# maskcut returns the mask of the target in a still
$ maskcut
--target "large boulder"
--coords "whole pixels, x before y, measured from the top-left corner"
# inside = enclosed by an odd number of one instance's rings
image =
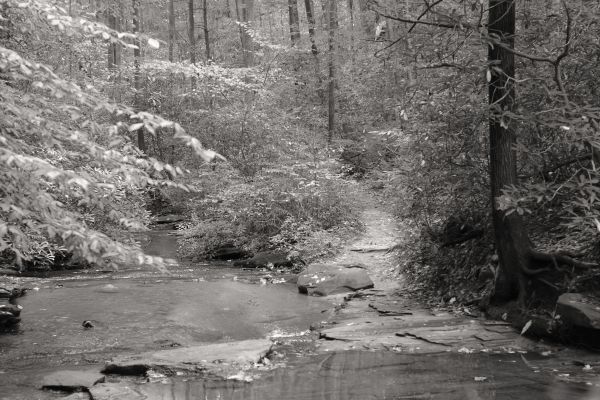
[[[325,296],[333,294],[355,291],[362,289],[372,288],[374,285],[367,272],[363,266],[359,265],[329,264],[312,264],[307,267],[305,271],[298,276],[297,285],[300,293],[316,296]]]
[[[570,326],[588,329],[600,330],[600,303],[587,296],[577,293],[565,293],[560,296],[557,302],[556,312],[561,316],[561,320],[566,324]]]
[[[265,251],[258,253],[253,257],[249,259],[235,262],[234,265],[245,268],[261,268],[271,266],[275,268],[293,267],[293,261],[289,259],[287,253],[280,251]]]

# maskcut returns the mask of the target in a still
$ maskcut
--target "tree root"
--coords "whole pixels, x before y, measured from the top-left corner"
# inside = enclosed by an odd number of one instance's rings
[[[599,268],[600,264],[591,262],[580,261],[568,255],[563,252],[555,253],[546,253],[534,250],[530,250],[529,253],[530,259],[533,261],[538,261],[550,263],[551,261],[557,270],[559,264],[566,265],[576,268],[583,269]],[[541,270],[533,270],[537,272]]]
[[[560,271],[568,274],[571,272],[560,265],[580,269],[588,270],[596,268],[600,268],[600,264],[591,262],[580,261],[574,258],[571,253],[563,252],[551,253],[547,253],[534,250],[529,250],[528,254],[529,258],[529,265],[520,266],[523,274],[529,277],[536,277],[537,280],[544,281],[538,276],[553,271]],[[547,267],[535,268],[531,267],[531,262],[540,262],[553,265],[553,267]],[[545,280],[544,283],[548,283]]]

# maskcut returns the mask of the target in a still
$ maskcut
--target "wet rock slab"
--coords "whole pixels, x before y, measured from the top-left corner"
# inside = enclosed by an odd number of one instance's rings
[[[90,400],[90,394],[87,392],[75,392],[77,393],[73,393],[65,397],[60,398],[60,400]]]
[[[133,375],[143,375],[150,369],[169,372],[175,370],[182,370],[205,373],[220,376],[227,376],[240,369],[246,369],[259,362],[270,352],[272,345],[271,340],[259,339],[224,343],[179,348],[146,353],[138,355],[117,357],[107,364],[102,372],[110,374]]]
[[[391,316],[411,315],[412,313],[411,307],[402,301],[390,299],[377,299],[369,303],[369,307],[377,311],[380,315]]]
[[[99,371],[71,370],[60,370],[52,373],[44,377],[41,385],[43,389],[56,390],[71,392],[82,391],[86,390],[98,383],[104,382],[105,378]]]
[[[568,399],[592,400],[598,398],[598,390],[588,386],[554,379],[552,374],[542,371],[534,372],[520,354],[463,354],[448,352],[441,352],[437,354],[411,354],[386,351],[345,351],[326,354],[321,354],[299,359],[288,368],[277,368],[250,383],[228,380],[173,378],[164,381],[139,384],[132,382],[96,385],[92,390],[94,400],[194,400],[201,399],[242,400],[258,399],[262,400],[371,399],[385,400],[390,399],[470,400],[513,399],[557,400]]]
[[[148,398],[140,392],[139,387],[133,384],[129,385],[125,383],[106,383],[102,384],[99,384],[89,389],[89,391],[93,400],[143,400]]]
[[[299,292],[315,296],[325,296],[335,294],[355,291],[374,287],[374,283],[369,276],[366,269],[359,265],[323,264],[313,264],[308,266],[304,272],[298,276],[297,284]]]
[[[521,336],[508,323],[469,318],[445,312],[435,313],[412,304],[409,300],[393,295],[379,295],[374,293],[366,296],[353,297],[340,309],[330,325],[320,330],[320,351],[337,351],[353,349],[367,349],[371,350],[390,349],[397,351],[416,353],[461,352],[465,353],[497,350],[502,351],[527,349],[532,346],[532,342]]]

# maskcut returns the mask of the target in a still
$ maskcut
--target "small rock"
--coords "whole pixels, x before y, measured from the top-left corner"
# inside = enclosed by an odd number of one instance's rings
[[[3,304],[1,305],[0,306],[0,312],[7,312],[11,314],[15,317],[19,317],[22,309],[22,307],[20,306],[9,304]]]
[[[0,327],[5,327],[15,325],[19,323],[20,322],[20,318],[19,317],[15,317],[11,312],[5,311],[0,311]]]
[[[93,328],[94,326],[92,322],[88,320],[84,320],[86,321],[83,321],[82,326],[87,329]]]
[[[98,291],[102,293],[115,293],[119,292],[119,288],[114,285],[110,284],[105,284],[107,285],[102,286]]]

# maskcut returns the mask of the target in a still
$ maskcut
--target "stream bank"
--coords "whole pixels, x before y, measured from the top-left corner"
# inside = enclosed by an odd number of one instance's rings
[[[85,372],[71,387],[85,387],[90,393],[77,394],[77,398],[98,400],[211,399],[475,399],[596,399],[599,395],[599,359],[596,354],[528,340],[506,324],[422,307],[407,296],[392,248],[403,242],[403,226],[383,208],[372,208],[366,202],[363,214],[365,232],[328,264],[360,264],[372,278],[374,288],[322,297],[300,295],[291,276],[278,276],[278,285],[264,278],[271,271],[241,270],[228,264],[173,264],[168,273],[139,269],[37,280],[22,277],[20,283],[40,288],[20,300],[26,309],[20,332],[0,337],[4,366],[0,374],[0,399],[63,399],[68,393],[38,389],[49,379],[74,375],[71,371]],[[149,243],[155,253],[168,254],[176,239],[167,231],[152,233]],[[82,320],[91,320],[95,327],[89,330],[81,326]]]

